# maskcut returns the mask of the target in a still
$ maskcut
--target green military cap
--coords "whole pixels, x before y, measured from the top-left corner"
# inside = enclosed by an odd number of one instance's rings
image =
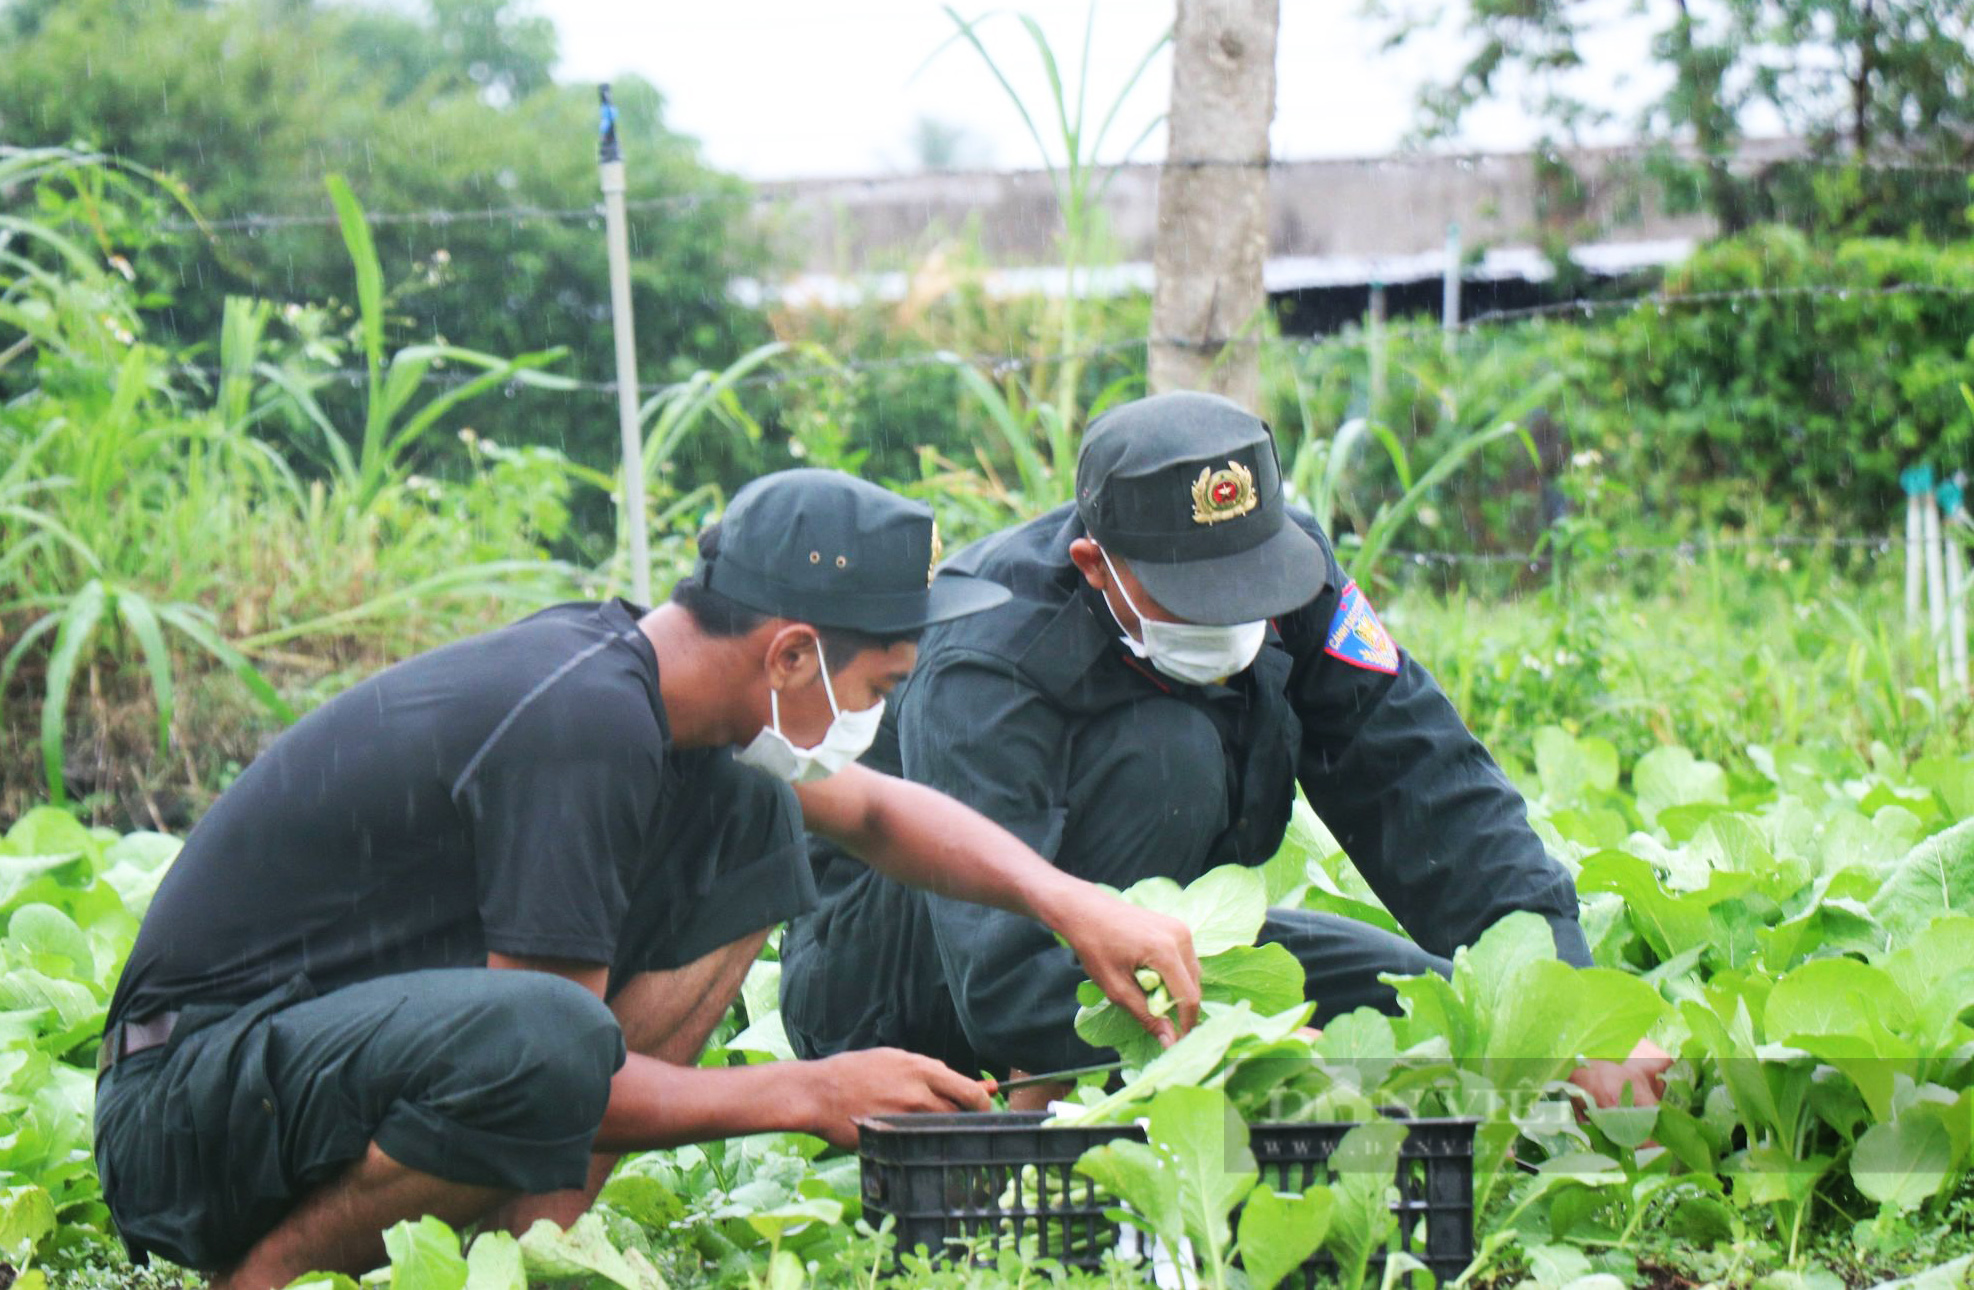
[[[1007,589],[984,580],[954,575],[934,576],[940,545],[930,508],[842,472],[796,468],[755,479],[736,493],[721,521],[717,555],[699,571],[706,588],[750,609],[815,625],[882,635],[901,633],[994,607],[1010,598]]]
[[[1077,465],[1077,506],[1086,530],[1110,555],[1120,556],[1159,604],[1181,619],[1209,626],[1250,622],[1289,613],[1313,600],[1327,585],[1327,563],[1317,542],[1287,516],[1278,457],[1268,425],[1229,400],[1205,393],[1173,392],[1122,404],[1099,416],[1086,431]]]

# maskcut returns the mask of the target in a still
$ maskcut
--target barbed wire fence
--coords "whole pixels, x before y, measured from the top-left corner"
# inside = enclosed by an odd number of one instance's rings
[[[1463,334],[1549,317],[1592,318],[1599,314],[1646,308],[1665,310],[1771,300],[1873,299],[1915,295],[1974,300],[1974,285],[1904,283],[1864,288],[1839,283],[1687,292],[1658,292],[1616,299],[1583,298],[1524,308],[1483,313],[1454,325]],[[839,379],[843,376],[969,365],[999,376],[1072,361],[1079,362],[1137,352],[1158,344],[1196,344],[1191,338],[1142,337],[1111,341],[1060,354],[960,354],[944,349],[779,369],[739,378],[727,384],[732,389],[764,389],[815,379]],[[1291,350],[1304,357],[1328,350],[1363,348],[1370,342],[1365,333],[1352,329],[1317,337],[1280,336],[1261,338],[1265,348]],[[511,391],[572,392],[615,396],[616,381],[535,375],[513,381]],[[361,387],[369,379],[366,368],[310,368],[309,378]],[[1383,336],[1422,339],[1441,335],[1445,327],[1435,322],[1386,327]],[[436,368],[425,377],[428,383],[457,386],[481,379],[483,371],[450,371]],[[691,382],[640,383],[639,394],[658,397],[687,388]],[[215,365],[183,364],[181,370],[215,379],[221,373]]]
[[[1606,549],[1574,552],[1572,558],[1591,565],[1608,562],[1630,562],[1667,557],[1692,560],[1720,551],[1783,551],[1803,549],[1855,549],[1880,557],[1905,549],[1906,540],[1895,535],[1778,534],[1763,536],[1687,539],[1663,543],[1625,544]],[[1384,553],[1390,558],[1415,567],[1522,566],[1534,570],[1545,566],[1552,557],[1548,552],[1456,552],[1392,549]]]
[[[1567,160],[1575,154],[1585,161],[1670,160],[1688,166],[1749,172],[1783,167],[1844,173],[1852,171],[1969,176],[1974,170],[1967,166],[1913,159],[1883,158],[1866,163],[1782,155],[1760,158],[1683,155],[1649,147],[1595,149],[1579,154],[1551,149],[1541,154],[1545,161]],[[682,213],[712,204],[799,205],[801,199],[793,195],[798,185],[838,192],[847,189],[873,190],[926,182],[925,174],[900,174],[794,181],[757,187],[750,193],[734,188],[694,190],[626,201],[626,210],[633,213]],[[602,221],[605,213],[601,201],[583,206],[555,207],[524,204],[365,212],[365,220],[374,226],[423,225],[438,228],[456,225]],[[1315,162],[1278,158],[1181,158],[1121,164],[1111,167],[1226,168],[1285,170],[1314,164],[1396,169],[1419,164],[1475,165],[1514,159],[1520,154],[1421,154],[1415,157],[1375,158]],[[247,212],[199,220],[178,218],[161,222],[165,232],[252,233],[310,227],[334,227],[338,217],[327,208],[315,212]],[[1046,179],[1046,170],[1018,172],[953,172],[958,179],[986,173]]]

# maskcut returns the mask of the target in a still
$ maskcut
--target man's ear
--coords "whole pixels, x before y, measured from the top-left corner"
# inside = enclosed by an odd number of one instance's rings
[[[1100,591],[1106,590],[1109,582],[1109,571],[1106,566],[1099,545],[1091,539],[1084,537],[1073,540],[1069,548],[1070,557],[1091,587]]]
[[[783,620],[777,625],[771,625],[766,645],[766,668],[771,687],[778,690],[800,689],[819,677],[819,638],[813,628]]]

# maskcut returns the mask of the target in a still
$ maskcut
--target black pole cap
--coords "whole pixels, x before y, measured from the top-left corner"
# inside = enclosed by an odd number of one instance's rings
[[[617,131],[617,112],[612,101],[609,83],[600,83],[599,88],[600,108],[598,154],[599,163],[609,163],[621,160]]]

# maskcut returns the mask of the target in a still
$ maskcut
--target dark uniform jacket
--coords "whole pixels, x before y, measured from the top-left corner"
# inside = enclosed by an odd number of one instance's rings
[[[1281,939],[1305,962],[1320,1018],[1361,1002],[1390,1004],[1376,973],[1429,970],[1511,911],[1535,911],[1549,918],[1563,959],[1588,964],[1572,880],[1529,829],[1523,801],[1423,667],[1401,650],[1368,666],[1362,649],[1327,650],[1333,629],[1360,600],[1311,516],[1291,510],[1291,517],[1316,539],[1329,566],[1326,588],[1304,608],[1273,622],[1255,664],[1223,685],[1190,686],[1168,679],[1122,647],[1118,623],[1069,558],[1068,545],[1085,531],[1070,505],[963,550],[946,568],[1001,582],[1015,594],[1003,607],[934,628],[922,642],[918,668],[892,701],[866,765],[933,786],[981,811],[1068,872],[1121,887],[1157,873],[1185,881],[1221,863],[1262,864],[1282,843],[1297,786],[1416,945],[1348,921],[1280,910],[1263,939]],[[822,906],[791,925],[783,943],[784,1023],[805,1056],[888,1043],[929,1053],[960,1067],[1042,1070],[1098,1059],[1072,1032],[1081,968],[1044,928],[1018,916],[922,894],[885,879],[827,843],[811,840]]]

